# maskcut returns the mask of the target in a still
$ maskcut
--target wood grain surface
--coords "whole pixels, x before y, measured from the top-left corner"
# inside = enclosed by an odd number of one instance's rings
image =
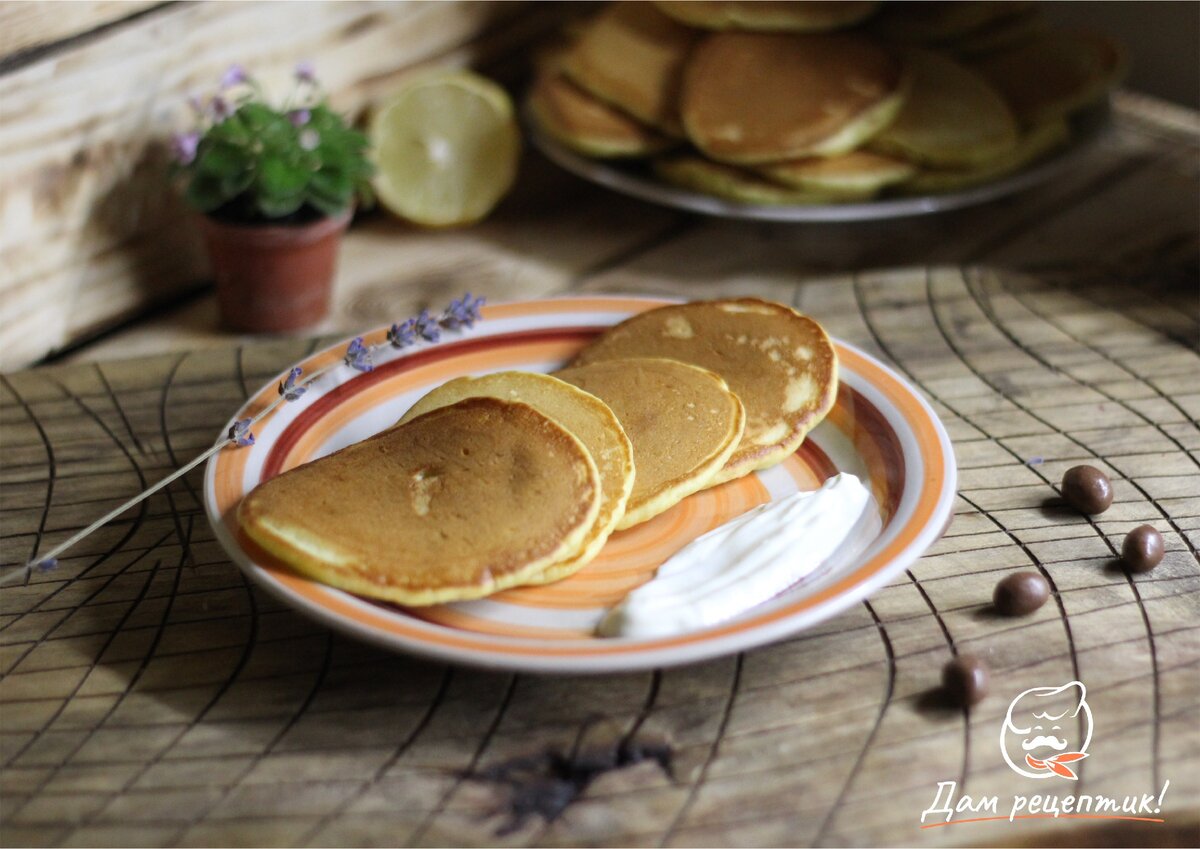
[[[79,545],[56,569],[0,591],[0,843],[7,845],[1194,845],[1200,837],[1200,329],[1195,123],[1178,125],[1126,104],[1116,136],[1079,171],[1022,198],[958,215],[857,228],[750,225],[680,217],[550,177],[488,224],[464,234],[397,235],[422,260],[406,267],[384,245],[388,222],[370,221],[357,250],[377,249],[379,262],[348,269],[366,284],[340,308],[358,327],[383,323],[467,285],[498,297],[570,290],[763,295],[793,304],[891,363],[930,399],[952,436],[960,471],[956,516],[945,537],[903,576],[852,610],[784,643],[691,667],[597,678],[512,675],[452,668],[385,653],[316,626],[251,586],[215,543],[198,500],[200,474],[185,479]],[[206,448],[241,400],[321,342],[301,339],[195,350],[217,338],[194,329],[196,344],[142,359],[64,364],[0,376],[0,563],[11,569]],[[1085,682],[1096,732],[1077,785],[1036,788],[1004,766],[995,742],[1008,702],[1026,687]],[[1155,794],[1169,781],[1159,823],[1041,819],[919,828],[941,781],[972,795]],[[936,694],[941,665],[955,652],[975,652],[992,666],[992,694],[970,712],[946,708]],[[1105,469],[1115,482],[1115,505],[1092,520],[1061,508],[1054,488],[1065,468],[1083,461]],[[1053,600],[1027,619],[998,618],[988,605],[996,579],[1015,569],[1038,569],[1054,586]],[[1114,562],[1124,532],[1145,522],[1163,531],[1168,554],[1155,572],[1130,576]],[[553,229],[567,207],[582,217]]]

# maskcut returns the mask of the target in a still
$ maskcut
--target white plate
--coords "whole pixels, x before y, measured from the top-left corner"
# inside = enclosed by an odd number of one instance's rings
[[[208,462],[205,505],[219,541],[239,566],[255,581],[301,611],[342,632],[389,648],[455,662],[521,671],[608,672],[681,664],[751,648],[787,637],[858,602],[906,568],[937,539],[951,517],[956,474],[950,441],[932,410],[902,378],[866,354],[838,342],[841,382],[836,407],[793,456],[777,467],[698,493],[647,523],[614,535],[596,560],[578,574],[550,586],[510,589],[485,600],[411,610],[360,598],[302,577],[254,547],[238,530],[232,516],[242,497],[270,476],[360,440],[390,426],[426,391],[452,377],[508,369],[552,371],[607,326],[665,302],[638,298],[598,297],[524,302],[485,307],[483,321],[467,334],[448,334],[441,343],[391,353],[368,374],[341,367],[319,378],[300,400],[280,406],[256,426],[256,445],[223,450]],[[661,561],[698,535],[763,501],[815,487],[839,470],[856,474],[870,486],[882,511],[882,527],[853,562],[830,563],[773,600],[719,626],[670,638],[646,640],[596,638],[588,630],[605,608],[651,577]],[[342,358],[346,346],[338,345],[298,362],[307,374]],[[278,397],[274,381],[255,395],[231,421],[254,414]],[[365,335],[368,344],[384,340],[386,328]]]

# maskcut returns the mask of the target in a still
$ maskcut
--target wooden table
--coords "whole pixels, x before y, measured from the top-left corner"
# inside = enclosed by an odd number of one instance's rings
[[[692,667],[598,678],[536,677],[451,668],[384,653],[313,624],[250,586],[215,543],[197,500],[197,472],[74,548],[58,567],[0,593],[0,842],[6,845],[390,845],[1195,844],[1200,838],[1200,347],[1197,180],[1200,117],[1127,94],[1117,100],[1116,130],[1071,173],[1015,199],[951,215],[873,224],[784,226],[707,220],[644,205],[585,185],[530,156],[519,190],[487,224],[460,232],[420,233],[378,215],[360,222],[347,243],[330,334],[384,323],[468,288],[497,300],[570,291],[761,295],[797,305],[838,335],[889,360],[929,397],[955,441],[961,488],[953,526],[924,559],[866,603],[787,642]],[[56,365],[0,376],[0,561],[10,570],[198,453],[247,394],[318,343],[314,339],[234,340],[215,331],[207,295],[76,351]],[[1077,784],[1025,780],[1004,767],[995,743],[1008,702],[1026,687],[1084,681],[1097,729]],[[1156,795],[1170,781],[1157,821],[1006,818],[1013,794]],[[935,695],[941,666],[954,650],[981,654],[993,668],[992,694],[969,713],[945,708]],[[1093,521],[1052,506],[1062,470],[1082,461],[1107,470],[1117,490],[1114,507]],[[1054,600],[1028,619],[1001,619],[988,610],[995,579],[1014,568],[1037,568],[1054,582]],[[945,781],[975,799],[997,795],[1004,820],[919,828]],[[1164,532],[1168,555],[1153,573],[1131,576],[1113,563],[1124,533],[1144,522]]]

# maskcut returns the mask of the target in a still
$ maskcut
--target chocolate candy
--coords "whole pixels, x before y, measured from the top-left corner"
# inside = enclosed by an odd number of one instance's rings
[[[1102,513],[1111,505],[1113,497],[1112,485],[1108,477],[1098,469],[1086,464],[1069,468],[1063,476],[1061,488],[1064,499],[1072,506],[1084,513],[1091,515]]]
[[[1161,534],[1150,525],[1142,525],[1127,533],[1122,546],[1122,560],[1131,571],[1142,573],[1150,571],[1162,561],[1164,554],[1164,542]]]
[[[960,654],[947,663],[943,669],[943,686],[946,694],[958,704],[964,706],[975,705],[987,695],[989,682],[989,673],[986,665],[980,658],[967,654]]]
[[[1050,589],[1048,581],[1038,572],[1024,571],[1008,575],[996,584],[993,596],[994,607],[1002,614],[1008,616],[1018,616],[1030,613],[1041,607],[1049,597]]]

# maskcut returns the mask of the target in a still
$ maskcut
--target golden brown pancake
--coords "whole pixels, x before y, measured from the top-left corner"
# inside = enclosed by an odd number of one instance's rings
[[[242,528],[251,539],[298,571],[324,583],[365,596],[407,605],[423,605],[478,598],[520,582],[577,551],[595,522],[601,501],[597,468],[580,440],[529,405],[490,398],[472,398],[427,414],[330,455],[291,470],[260,485],[242,501],[237,515]]]
[[[871,0],[844,0],[840,2],[823,2],[819,0],[755,0],[751,2],[736,0],[669,0],[655,4],[661,11],[685,24],[706,29],[796,32],[813,32],[837,29],[858,23],[871,15],[880,4]]]
[[[835,155],[853,150],[892,120],[903,102],[904,89],[901,63],[870,38],[855,34],[780,34],[727,32],[711,34],[695,47],[685,69],[681,105],[682,120],[689,139],[710,158],[736,164],[756,164],[794,159],[814,155]]]
[[[829,203],[842,199],[836,193],[790,188],[771,181],[753,171],[713,161],[697,155],[681,154],[660,157],[653,162],[654,171],[663,180],[677,186],[739,203],[761,205],[792,205]]]
[[[957,191],[992,181],[1008,174],[1013,173],[1040,158],[1050,151],[1065,144],[1070,138],[1069,128],[1064,118],[1038,125],[1024,133],[1015,148],[1008,153],[982,166],[965,169],[922,169],[900,187],[902,193],[910,195],[930,194]]]
[[[1046,34],[1050,28],[1049,21],[1039,8],[1033,7],[1002,18],[956,38],[946,45],[946,49],[960,57],[980,56],[1000,50],[1014,48],[1032,41]]]
[[[600,476],[601,502],[596,521],[578,552],[562,561],[553,564],[527,579],[526,583],[546,583],[569,576],[591,561],[600,550],[624,514],[635,478],[633,448],[613,411],[600,399],[558,378],[538,373],[508,371],[477,377],[462,377],[447,382],[421,398],[401,419],[401,425],[424,413],[473,397],[491,397],[526,403],[564,427],[581,441],[596,464]]]
[[[798,448],[807,433],[830,411],[837,393],[837,357],[831,341],[817,322],[783,305],[754,298],[741,298],[665,306],[636,315],[612,328],[577,355],[576,364],[588,365],[635,356],[667,357],[705,367],[721,375],[746,408],[746,425],[740,444],[712,483],[728,480],[780,462]]]
[[[543,74],[536,80],[529,96],[529,107],[537,124],[541,129],[564,145],[586,156],[607,158],[648,156],[673,146],[674,142],[583,91],[560,74]]]
[[[602,399],[616,414],[633,446],[636,475],[624,516],[617,526],[620,530],[644,522],[709,484],[733,452],[743,432],[745,416],[742,404],[718,375],[704,369],[665,359],[633,358],[573,367],[557,372],[557,376]]]
[[[1014,48],[981,57],[971,65],[997,89],[1023,124],[1033,125],[1063,117],[1102,98],[1125,74],[1128,59],[1120,45],[1102,36],[1082,33],[1053,32]]]
[[[1027,11],[1032,3],[1009,0],[977,0],[973,2],[890,2],[885,4],[878,18],[872,24],[877,31],[889,38],[911,44],[934,45],[952,40],[995,23],[1005,18]]]
[[[1014,115],[998,92],[977,73],[945,55],[924,50],[912,49],[905,53],[905,62],[912,74],[912,90],[894,122],[871,140],[871,150],[902,157],[927,166],[955,168],[977,167],[1008,153],[1017,145],[1019,129]]]
[[[564,58],[563,71],[581,88],[651,127],[677,137],[682,135],[678,114],[678,95],[683,67],[696,36],[695,31],[664,15],[649,2],[618,2],[605,7],[590,24]]]
[[[844,199],[870,198],[886,186],[904,182],[915,174],[917,169],[907,161],[868,151],[854,151],[840,156],[809,158],[760,166],[757,170],[769,179],[790,187]]]

